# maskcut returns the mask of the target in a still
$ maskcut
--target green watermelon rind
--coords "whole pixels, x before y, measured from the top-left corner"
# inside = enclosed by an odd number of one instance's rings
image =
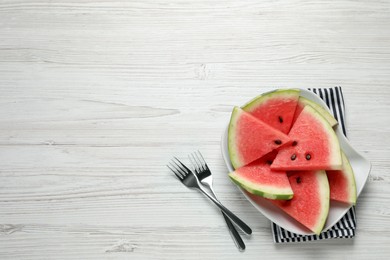
[[[340,201],[345,203],[346,202],[356,206],[357,196],[356,182],[355,179],[354,172],[350,163],[347,157],[343,151],[341,151],[342,161],[343,167],[342,171],[343,171],[348,181],[349,187],[350,192],[349,193],[350,197],[346,200],[348,201]]]
[[[262,95],[257,96],[245,104],[241,107],[244,111],[249,112],[253,111],[253,109],[257,107],[261,104],[262,104],[268,100],[278,97],[279,98],[285,96],[296,96],[298,97],[300,93],[300,89],[278,89],[272,91],[261,94]]]
[[[348,180],[351,185],[350,188],[352,189],[351,196],[349,199],[350,202],[354,205],[356,205],[357,198],[357,194],[356,183],[354,173],[351,165],[347,157],[343,151],[342,150],[343,169],[347,174],[347,176]]]
[[[332,127],[336,126],[338,123],[338,121],[325,109],[320,105],[304,97],[300,96],[298,102],[303,104],[305,107],[305,105],[309,105],[313,108],[326,119],[331,126]]]
[[[322,214],[316,226],[312,227],[312,231],[316,234],[319,235],[323,229],[325,225],[328,216],[330,205],[330,189],[328,179],[325,170],[321,170],[316,172],[318,176],[318,184],[319,188],[320,198],[324,198],[321,201],[321,210]]]
[[[242,163],[237,152],[238,150],[236,146],[236,141],[235,143],[236,137],[235,130],[237,123],[237,121],[241,113],[241,110],[236,107],[234,107],[231,117],[228,130],[228,151],[231,162],[234,169],[238,168]]]
[[[329,140],[331,151],[328,152],[333,156],[330,160],[330,161],[335,163],[333,168],[337,170],[341,168],[342,166],[341,150],[339,140],[334,130],[323,115],[316,110],[310,106],[309,106],[308,110],[311,110],[312,115],[318,119],[317,121],[322,124],[323,127],[328,136],[327,140]]]
[[[289,187],[283,188],[274,187],[269,185],[265,185],[255,184],[251,182],[251,181],[241,177],[235,173],[233,172],[229,174],[229,176],[233,182],[242,188],[251,193],[255,195],[261,196],[265,198],[271,199],[282,200],[288,200],[292,198],[293,196],[293,192],[290,185]]]

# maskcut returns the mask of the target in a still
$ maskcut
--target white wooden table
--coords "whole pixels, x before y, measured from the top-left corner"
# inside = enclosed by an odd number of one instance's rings
[[[309,258],[338,259],[388,259],[390,255],[390,176],[390,115],[390,1],[384,1],[169,1],[59,1],[1,0],[0,5],[0,259],[300,259]],[[227,171],[220,154],[220,140],[233,105],[240,105],[261,92],[277,87],[331,87],[336,85],[343,87],[347,108],[348,133],[352,144],[372,162],[372,172],[357,205],[358,225],[355,239],[339,239],[308,243],[276,245],[272,242],[270,222],[254,209],[227,177]],[[201,194],[184,188],[164,166],[174,154],[185,158],[186,154],[197,149],[202,151],[214,174],[215,189],[221,201],[254,229],[253,236],[244,238],[247,248],[245,252],[237,252],[221,215]]]

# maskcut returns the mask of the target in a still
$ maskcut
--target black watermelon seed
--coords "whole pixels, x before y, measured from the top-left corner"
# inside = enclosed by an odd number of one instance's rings
[[[278,145],[282,144],[282,141],[278,139],[273,142]]]
[[[301,177],[297,177],[296,180],[296,181],[298,184],[301,183]]]
[[[306,154],[306,160],[310,160],[311,159],[311,155],[310,154]]]
[[[291,160],[295,160],[296,158],[296,154],[294,154],[291,156]]]
[[[296,146],[297,145],[297,141],[293,141],[292,144],[292,146]]]
[[[271,160],[267,160],[266,163],[270,165],[274,162]]]
[[[283,123],[283,119],[280,115],[278,118],[280,123]]]

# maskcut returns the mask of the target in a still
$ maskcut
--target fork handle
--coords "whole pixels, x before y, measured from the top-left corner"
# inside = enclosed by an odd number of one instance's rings
[[[249,234],[253,233],[252,232],[251,228],[247,225],[239,218],[233,213],[225,207],[217,200],[201,188],[200,191],[204,194],[218,206],[222,211],[224,213],[246,233]]]
[[[232,236],[235,243],[239,250],[245,250],[246,247],[245,244],[242,239],[240,235],[229,218],[228,218],[224,212],[222,212],[222,214],[229,229],[229,231]]]
[[[245,250],[246,246],[237,230],[227,215],[222,211],[221,212],[222,214],[229,230],[229,232],[231,235],[238,249],[241,251]],[[215,199],[219,201],[217,197],[211,184],[206,183],[206,184],[209,188],[211,192],[211,194]]]

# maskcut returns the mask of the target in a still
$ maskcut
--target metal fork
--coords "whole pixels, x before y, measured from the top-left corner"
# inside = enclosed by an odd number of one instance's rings
[[[179,160],[175,156],[171,164],[166,166],[179,178],[179,179],[183,184],[189,188],[196,189],[200,191],[219,207],[223,212],[247,234],[251,234],[252,232],[251,228],[247,225],[233,213],[225,207],[217,200],[213,196],[209,195],[200,183],[196,175]]]
[[[217,198],[213,188],[213,181],[212,174],[208,166],[201,153],[197,151],[188,156],[193,166],[195,174],[196,174],[199,180],[204,186],[208,187],[211,192],[211,194],[215,199],[219,201]],[[223,211],[221,211],[230,232],[234,240],[237,247],[241,250],[245,250],[245,245],[241,237],[235,228],[233,224]]]

